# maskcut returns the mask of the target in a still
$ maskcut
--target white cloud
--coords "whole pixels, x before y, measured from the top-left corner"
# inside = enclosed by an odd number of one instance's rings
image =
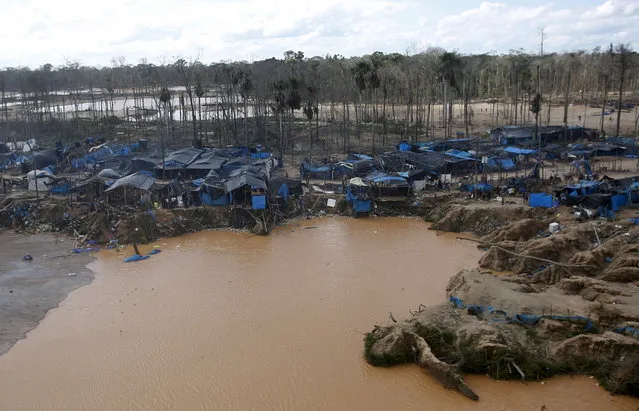
[[[611,42],[630,41],[639,38],[639,3],[635,0],[608,0],[585,6],[582,1],[572,0],[573,5],[560,7],[551,2],[529,6],[518,6],[509,1],[477,2],[459,13],[447,13],[445,3],[422,0],[180,0],[111,0],[103,3],[83,0],[61,0],[46,2],[35,0],[10,1],[0,0],[3,11],[0,18],[0,66],[63,64],[66,57],[87,64],[109,65],[112,57],[124,56],[129,63],[145,58],[151,61],[200,55],[203,61],[279,57],[287,49],[303,50],[307,56],[330,54],[357,55],[375,51],[402,52],[413,44],[439,46],[464,52],[505,52],[512,49],[538,50],[538,27],[546,26],[546,48],[551,51],[590,48]]]
[[[447,17],[439,21],[436,34],[436,44],[448,48],[456,48],[464,52],[479,52],[493,50],[500,52],[520,48],[534,52],[539,49],[539,27],[545,27],[545,49],[549,51],[561,51],[579,49],[589,49],[612,42],[624,42],[639,38],[639,8],[634,0],[608,0],[588,9],[576,2],[573,7],[558,8],[551,3],[533,7],[527,7],[485,2],[475,8],[456,15]]]

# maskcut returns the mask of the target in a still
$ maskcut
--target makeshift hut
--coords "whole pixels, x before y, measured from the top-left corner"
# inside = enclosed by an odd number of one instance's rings
[[[131,203],[144,205],[152,203],[151,190],[155,187],[156,179],[142,172],[137,172],[114,181],[105,191],[107,194],[107,200],[110,202],[121,200],[126,204]],[[120,192],[122,196],[117,196]]]
[[[368,214],[372,209],[371,185],[358,176],[349,180],[346,189],[346,199],[351,205],[353,213],[353,217],[357,218],[357,217]]]
[[[372,192],[376,198],[391,197],[405,198],[409,196],[411,188],[406,178],[398,175],[391,175],[381,172],[374,172],[364,178],[363,180],[371,185]]]
[[[53,180],[53,174],[48,171],[44,170],[32,170],[27,173],[28,190],[31,191],[48,192],[48,184],[51,184]]]

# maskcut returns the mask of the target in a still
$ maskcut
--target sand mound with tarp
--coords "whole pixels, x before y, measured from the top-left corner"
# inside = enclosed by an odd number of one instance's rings
[[[477,271],[466,271],[453,276],[447,288],[449,302],[420,310],[407,320],[387,326],[376,326],[365,338],[365,355],[368,362],[378,366],[389,366],[401,363],[414,362],[428,371],[446,386],[457,389],[471,399],[479,399],[463,379],[463,373],[487,374],[498,379],[516,379],[537,380],[563,373],[584,373],[596,376],[604,388],[614,392],[639,396],[639,297],[637,286],[628,287],[588,278],[565,279],[556,286],[539,285],[519,276],[498,276]],[[603,295],[608,299],[597,299]]]

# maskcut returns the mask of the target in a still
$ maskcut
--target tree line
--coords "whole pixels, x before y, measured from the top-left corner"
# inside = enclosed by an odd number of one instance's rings
[[[213,144],[249,144],[258,142],[275,145],[282,153],[303,145],[312,154],[315,147],[346,150],[364,146],[375,152],[391,141],[402,139],[414,141],[438,137],[451,137],[461,129],[467,136],[478,132],[473,120],[473,102],[488,102],[489,126],[531,124],[537,119],[540,124],[550,125],[550,106],[564,106],[563,125],[568,126],[568,105],[573,104],[595,105],[603,110],[599,127],[604,132],[604,112],[616,110],[615,135],[620,135],[620,113],[638,100],[638,56],[628,44],[611,45],[595,50],[535,55],[516,50],[504,55],[464,55],[435,47],[413,55],[377,52],[360,57],[346,58],[340,55],[307,58],[302,51],[286,51],[282,57],[253,62],[228,62],[205,64],[198,60],[181,59],[156,65],[144,60],[130,65],[123,58],[115,59],[109,67],[88,67],[73,61],[57,68],[48,63],[35,69],[21,67],[0,69],[0,136],[38,137],[48,133],[62,139],[126,129],[133,134],[157,135],[171,142],[189,139],[194,145]]]

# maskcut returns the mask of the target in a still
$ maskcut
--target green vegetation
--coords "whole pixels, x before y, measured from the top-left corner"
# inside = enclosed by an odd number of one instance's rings
[[[366,359],[368,363],[374,366],[389,367],[395,365],[407,363],[413,361],[413,357],[409,348],[404,349],[396,355],[392,355],[385,353],[381,356],[374,356],[371,352],[375,343],[385,336],[380,334],[378,327],[375,330],[366,334],[364,340],[365,344],[364,353]]]
[[[438,328],[433,326],[418,323],[415,328],[416,334],[422,337],[426,341],[434,355],[440,360],[452,364],[457,362],[460,358],[457,348],[455,347],[456,337],[455,333],[451,330]]]

